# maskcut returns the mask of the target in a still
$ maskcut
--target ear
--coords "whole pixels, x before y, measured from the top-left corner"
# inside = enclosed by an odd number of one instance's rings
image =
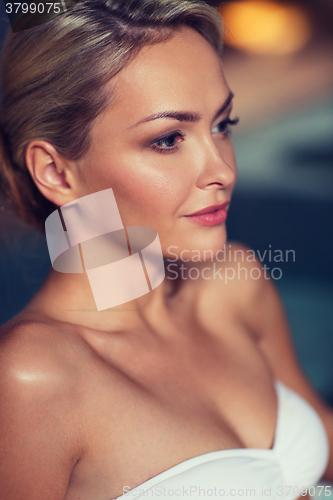
[[[78,173],[73,163],[68,161],[61,156],[51,144],[45,141],[33,141],[26,147],[25,158],[27,167],[36,185],[41,193],[49,200],[58,206],[61,206],[71,201],[80,197],[79,190],[79,184]]]

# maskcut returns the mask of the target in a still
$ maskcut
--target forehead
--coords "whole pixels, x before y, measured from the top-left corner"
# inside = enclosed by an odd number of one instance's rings
[[[144,47],[130,64],[126,67],[112,80],[113,96],[112,113],[132,121],[139,119],[149,114],[163,110],[176,109],[186,109],[198,111],[204,106],[211,106],[215,109],[230,92],[224,77],[221,62],[213,47],[196,31],[186,27],[175,33],[168,41]]]

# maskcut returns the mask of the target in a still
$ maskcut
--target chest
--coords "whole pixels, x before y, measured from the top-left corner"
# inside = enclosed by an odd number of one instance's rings
[[[178,322],[164,318],[164,325],[169,336],[157,342],[151,332],[140,331],[125,344],[116,341],[110,350],[103,349],[104,364],[92,370],[91,388],[86,400],[90,411],[85,410],[84,426],[86,430],[87,453],[73,474],[71,487],[76,488],[85,483],[93,484],[96,476],[100,478],[97,488],[112,489],[112,499],[120,495],[124,486],[133,487],[162,471],[191,457],[217,450],[239,448],[268,448],[272,445],[276,422],[277,402],[270,371],[253,338],[242,324],[230,316],[224,320],[219,337],[210,328],[208,323],[184,311],[183,315],[177,314]]]

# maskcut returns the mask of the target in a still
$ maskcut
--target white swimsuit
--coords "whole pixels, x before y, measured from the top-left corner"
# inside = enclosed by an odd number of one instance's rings
[[[210,452],[189,459],[170,468],[129,491],[129,487],[124,487],[124,493],[117,500],[147,499],[174,500],[180,499],[203,500],[210,498],[216,500],[251,499],[286,499],[291,500],[300,497],[304,488],[308,488],[319,480],[326,468],[329,455],[328,439],[321,419],[312,407],[300,396],[277,380],[275,384],[278,401],[278,408],[274,444],[271,449],[230,449]],[[313,497],[313,490],[308,491]]]

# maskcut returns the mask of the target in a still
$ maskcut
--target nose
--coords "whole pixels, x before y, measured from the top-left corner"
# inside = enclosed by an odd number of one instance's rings
[[[197,186],[202,189],[210,189],[215,187],[219,189],[231,187],[235,184],[237,175],[236,162],[232,145],[230,139],[218,139],[220,142],[216,145],[212,137],[205,139],[202,144],[202,148],[200,154],[197,158],[200,162],[200,172],[197,178]]]

